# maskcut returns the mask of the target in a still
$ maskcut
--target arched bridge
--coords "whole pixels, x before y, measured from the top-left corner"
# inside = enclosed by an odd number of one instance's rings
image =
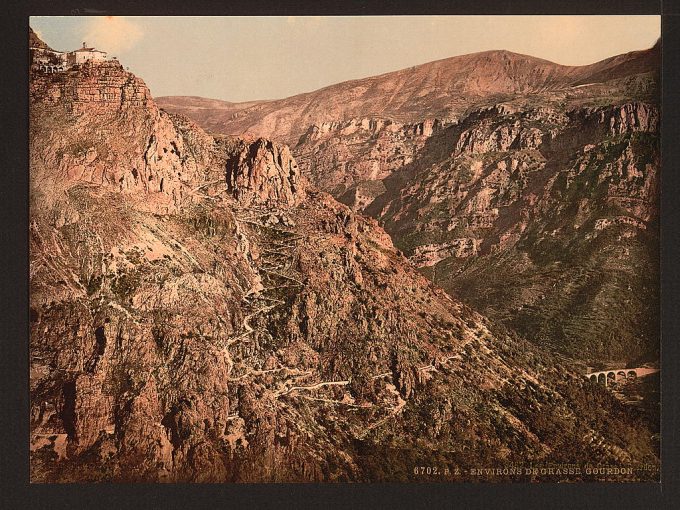
[[[639,377],[643,377],[660,371],[660,369],[654,368],[641,367],[639,368],[627,368],[613,369],[589,373],[584,376],[592,382],[604,384],[606,386],[610,383],[618,381],[623,381]]]

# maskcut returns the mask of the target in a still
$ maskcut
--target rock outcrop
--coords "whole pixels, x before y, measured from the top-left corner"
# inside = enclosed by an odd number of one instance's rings
[[[279,146],[267,140],[260,139],[249,144],[243,142],[240,146],[240,151],[229,158],[226,163],[226,181],[228,190],[233,193],[235,197],[242,199],[254,199],[265,202],[270,201],[279,202],[290,205],[297,205],[304,197],[303,185],[300,171],[287,146]]]
[[[472,467],[499,462],[620,462],[658,464],[658,452],[646,423],[608,393],[560,364],[559,360],[492,322],[435,287],[409,263],[375,219],[363,217],[325,193],[306,187],[287,148],[267,140],[247,141],[208,134],[180,116],[160,111],[145,91],[143,102],[122,92],[129,87],[146,90],[141,81],[114,66],[92,64],[57,76],[32,76],[31,127],[30,319],[31,479],[35,482],[131,481],[160,482],[367,481],[416,479],[414,465],[449,465],[459,467],[464,481]],[[636,472],[630,480],[647,480],[653,473]],[[603,479],[598,475],[583,475],[582,479]],[[425,125],[417,136],[428,136]]]
[[[476,255],[478,252],[480,240],[472,238],[465,238],[461,239],[457,239],[441,244],[422,245],[415,248],[414,253],[410,258],[413,264],[419,267],[430,267],[435,265],[441,261],[450,257],[465,258]]]
[[[31,101],[50,105],[58,105],[75,114],[86,113],[91,115],[104,113],[114,110],[124,110],[135,107],[152,108],[152,101],[150,93],[143,81],[124,69],[118,61],[86,61],[76,69],[55,73],[33,73],[29,87]]]

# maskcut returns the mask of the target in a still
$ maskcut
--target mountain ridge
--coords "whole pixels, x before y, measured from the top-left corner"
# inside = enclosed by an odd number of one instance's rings
[[[208,134],[187,118],[159,109],[144,81],[115,62],[91,62],[59,73],[30,72],[30,378],[31,482],[214,482],[417,481],[414,467],[436,465],[462,469],[455,481],[495,480],[493,476],[470,474],[477,466],[521,462],[658,464],[658,453],[647,419],[560,362],[559,358],[530,344],[446,294],[415,270],[375,219],[363,217],[307,183],[288,147],[266,139],[251,140]],[[654,472],[634,472],[625,480],[654,480]],[[606,480],[605,474],[575,473],[576,480]],[[548,475],[523,473],[523,481],[548,480]]]
[[[172,111],[181,111],[212,131],[274,136],[289,143],[303,172],[311,182],[359,212],[373,216],[388,230],[395,244],[429,275],[457,296],[537,342],[546,342],[564,353],[601,359],[643,356],[647,361],[658,355],[654,307],[659,295],[653,290],[657,196],[660,40],[651,48],[613,56],[585,66],[566,66],[500,49],[452,57],[372,77],[340,83],[312,92],[235,111],[190,110],[190,103],[163,106]],[[552,264],[561,258],[556,250],[546,259],[549,245],[562,243],[563,252],[578,246],[581,254],[597,241],[610,252],[633,249],[637,259],[627,264],[609,256],[591,256],[570,267],[571,275],[556,283]],[[617,321],[608,338],[602,338],[614,319],[602,308],[615,304],[626,309],[627,320]],[[598,193],[590,189],[594,178],[581,181],[574,160],[598,173]],[[577,291],[596,307],[591,311],[563,298]],[[580,207],[573,219],[559,199],[568,194]],[[631,301],[621,282],[626,281],[650,306]],[[523,230],[553,223],[563,230],[537,230],[528,239]],[[565,216],[548,220],[550,212],[543,202],[551,202]],[[495,282],[493,291],[474,285],[477,278]],[[488,275],[484,264],[497,268],[507,281]],[[643,264],[650,281],[632,271],[633,264]],[[605,265],[618,275],[618,282],[606,275]],[[562,172],[575,175],[562,183]],[[601,160],[591,161],[593,147]],[[572,179],[582,187],[575,193]]]
[[[306,126],[320,122],[370,116],[388,118],[404,122],[415,122],[427,118],[455,117],[474,100],[486,95],[554,91],[588,83],[599,83],[627,76],[633,71],[637,74],[654,71],[660,57],[660,46],[658,42],[650,49],[630,52],[583,66],[564,66],[547,60],[503,50],[494,50],[450,57],[374,76],[344,81],[315,90],[279,99],[258,101],[254,104],[224,102],[232,106],[225,115],[214,115],[208,120],[195,115],[194,119],[207,130],[228,134],[244,134],[273,137],[294,145]],[[177,105],[178,95],[170,98],[157,98],[159,105],[181,113],[183,108],[190,108],[185,97],[182,105]],[[470,98],[447,98],[453,94],[466,95]],[[421,105],[418,111],[412,104]],[[387,94],[387,103],[383,98]]]
[[[354,78],[330,84],[313,90],[301,92],[280,98],[268,99],[256,99],[244,101],[230,101],[230,100],[189,95],[166,95],[155,97],[161,103],[168,99],[186,98],[188,100],[200,100],[211,101],[233,105],[244,105],[252,103],[263,103],[277,101],[281,101],[295,97],[323,91],[336,86],[349,84],[371,79],[383,78],[390,75],[409,71],[414,69],[476,56],[487,55],[510,55],[517,58],[539,62],[566,69],[586,69],[598,66],[621,59],[626,60],[646,55],[651,52],[658,52],[660,48],[660,39],[648,49],[634,50],[603,59],[589,64],[573,65],[562,64],[543,58],[503,49],[496,49],[446,57],[386,72],[359,78]]]

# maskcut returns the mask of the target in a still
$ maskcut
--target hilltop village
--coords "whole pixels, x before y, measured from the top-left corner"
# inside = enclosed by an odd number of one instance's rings
[[[32,71],[40,71],[48,73],[62,72],[76,67],[88,61],[96,61],[117,60],[116,57],[108,57],[107,52],[99,50],[93,47],[88,47],[85,41],[82,43],[82,47],[72,51],[63,52],[54,50],[49,47],[37,39],[30,41],[29,47],[30,63]]]

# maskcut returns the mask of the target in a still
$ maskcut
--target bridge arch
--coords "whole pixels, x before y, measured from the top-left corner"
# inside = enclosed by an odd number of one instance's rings
[[[603,384],[605,387],[611,384],[615,384],[620,381],[622,383],[656,373],[661,371],[659,368],[653,368],[642,366],[644,367],[612,369],[599,372],[593,372],[585,374],[585,377],[590,381],[597,384]]]

